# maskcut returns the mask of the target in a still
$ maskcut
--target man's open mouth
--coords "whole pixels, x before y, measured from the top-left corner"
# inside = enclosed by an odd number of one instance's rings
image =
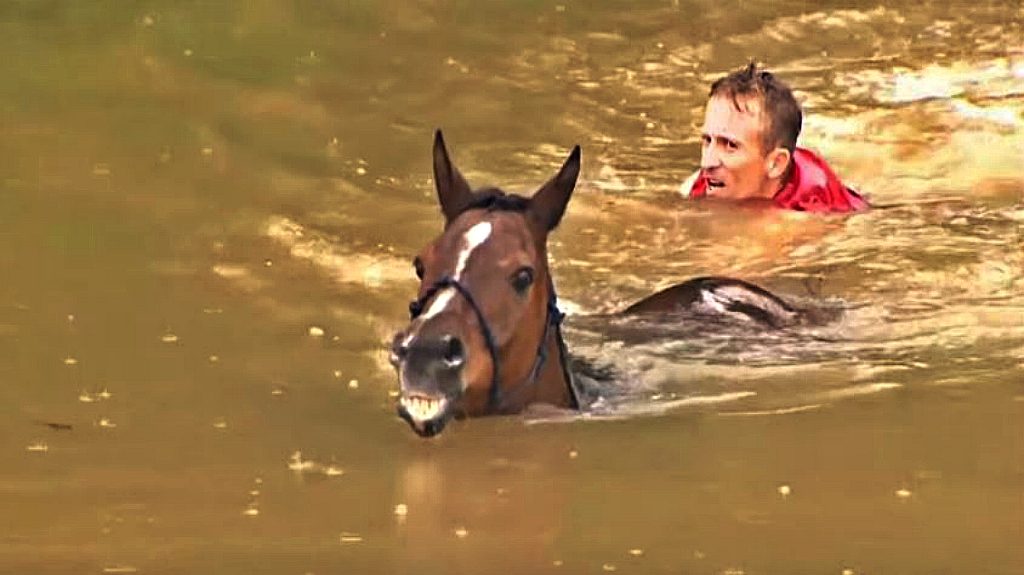
[[[721,180],[708,177],[706,177],[706,181],[709,188],[721,188],[725,186],[725,182]]]

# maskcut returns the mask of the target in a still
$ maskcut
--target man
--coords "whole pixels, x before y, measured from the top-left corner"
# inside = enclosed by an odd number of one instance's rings
[[[783,209],[812,212],[850,212],[866,209],[869,205],[859,194],[842,183],[821,157],[810,151],[796,146],[802,123],[802,113],[789,88],[767,71],[761,71],[753,64],[713,82],[706,108],[702,136],[701,169],[684,182],[680,190],[684,196],[695,199],[710,197],[734,200],[745,199],[767,199]]]

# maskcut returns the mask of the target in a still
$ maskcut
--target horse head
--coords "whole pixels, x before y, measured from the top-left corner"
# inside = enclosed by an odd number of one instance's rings
[[[392,339],[390,358],[400,377],[399,413],[421,437],[438,434],[452,417],[518,412],[530,403],[541,402],[563,407],[579,407],[564,362],[564,350],[559,327],[561,315],[557,307],[547,259],[546,237],[559,223],[573,191],[580,168],[580,147],[575,147],[556,175],[529,198],[488,187],[473,191],[451,161],[440,130],[434,141],[433,168],[438,199],[445,219],[443,232],[425,247],[413,261],[421,282],[417,297],[410,306],[412,321]]]

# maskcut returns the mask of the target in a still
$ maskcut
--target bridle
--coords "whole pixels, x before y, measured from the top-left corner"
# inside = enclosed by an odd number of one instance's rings
[[[440,290],[450,287],[455,289],[467,302],[476,315],[483,337],[492,361],[492,383],[489,390],[488,409],[493,413],[500,413],[503,400],[500,377],[500,365],[497,345],[492,331],[476,300],[466,286],[451,276],[444,276],[428,288],[420,297],[409,304],[410,318],[415,319],[421,315],[426,305]],[[547,357],[546,342],[552,329],[555,330],[560,362],[562,368],[563,376],[570,393],[572,408],[579,409],[579,397],[567,364],[565,344],[560,329],[564,314],[559,310],[553,284],[549,278],[548,284],[550,295],[548,299],[544,331],[539,342],[534,362],[524,387],[534,386]]]

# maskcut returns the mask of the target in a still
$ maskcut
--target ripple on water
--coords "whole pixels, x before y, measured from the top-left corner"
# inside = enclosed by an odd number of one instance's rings
[[[289,249],[291,255],[296,258],[309,261],[340,282],[358,284],[372,288],[400,282],[411,282],[413,278],[408,260],[384,253],[367,254],[349,250],[340,244],[337,239],[307,228],[291,219],[274,216],[265,225],[265,235]]]
[[[338,477],[344,475],[344,470],[339,466],[333,463],[327,464],[311,459],[304,458],[301,451],[296,451],[289,457],[288,468],[293,471],[306,475],[319,475],[325,477]]]

